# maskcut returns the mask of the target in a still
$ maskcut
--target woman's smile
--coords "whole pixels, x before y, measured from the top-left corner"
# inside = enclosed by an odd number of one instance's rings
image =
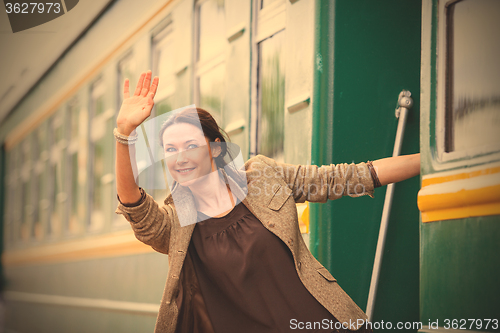
[[[193,168],[177,169],[176,171],[181,174],[184,175],[190,174],[194,169],[196,169],[195,167]]]

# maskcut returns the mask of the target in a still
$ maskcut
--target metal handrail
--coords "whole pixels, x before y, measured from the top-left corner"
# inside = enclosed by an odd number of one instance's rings
[[[368,317],[368,321],[372,322],[375,299],[377,292],[381,266],[385,244],[387,230],[394,191],[394,183],[387,184],[387,188],[382,215],[379,234],[376,251],[372,274],[368,298],[366,313]],[[408,113],[413,104],[413,100],[411,98],[411,91],[404,90],[399,94],[398,101],[399,108],[396,111],[395,116],[399,119],[393,153],[393,157],[399,156],[401,150],[406,122],[407,116]]]

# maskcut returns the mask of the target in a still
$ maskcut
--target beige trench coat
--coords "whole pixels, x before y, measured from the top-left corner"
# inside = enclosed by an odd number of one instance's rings
[[[339,198],[344,195],[355,197],[369,194],[373,198],[374,185],[368,167],[365,163],[328,165],[323,166],[295,165],[278,162],[259,154],[247,161],[240,172],[244,172],[248,185],[248,193],[243,203],[261,222],[266,228],[281,239],[289,248],[293,256],[298,276],[308,291],[336,318],[341,322],[354,322],[358,319],[366,319],[366,315],[342,289],[328,270],[315,259],[306,246],[299,229],[296,202],[324,202]],[[138,206],[128,208],[119,203],[116,213],[123,214],[130,223],[137,239],[156,250],[169,256],[169,270],[154,333],[174,333],[178,317],[176,299],[179,289],[179,280],[195,224],[191,224],[183,227],[179,224],[178,214],[171,195],[166,198],[161,209],[150,195],[146,195],[146,200]],[[182,209],[183,217],[196,222],[196,212],[194,200],[189,189],[181,186],[174,189],[177,207],[181,203],[186,209]],[[236,184],[230,177],[229,183]],[[242,192],[234,194],[239,196]]]

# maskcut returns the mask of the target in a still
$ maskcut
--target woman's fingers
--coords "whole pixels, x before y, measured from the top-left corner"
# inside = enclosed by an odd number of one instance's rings
[[[148,70],[144,80],[142,89],[141,94],[143,97],[147,96],[148,93],[150,89],[151,80],[151,76],[152,74],[150,70]]]
[[[125,79],[124,86],[123,97],[124,99],[129,98],[129,80],[127,79]]]
[[[141,94],[144,78],[146,75],[146,73],[141,73],[141,75],[138,81],[134,94],[135,96],[139,96]]]
[[[150,94],[151,99],[154,98],[155,95],[157,90],[159,79],[156,75],[153,80],[153,82],[149,91],[149,96]]]

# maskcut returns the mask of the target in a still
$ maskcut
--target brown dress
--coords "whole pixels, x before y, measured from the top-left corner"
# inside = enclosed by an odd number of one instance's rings
[[[290,250],[278,237],[265,228],[243,203],[239,202],[227,215],[219,218],[209,218],[196,224],[188,251],[191,257],[205,305],[215,333],[296,332],[294,325],[310,322],[336,322],[335,318],[310,294],[299,279]],[[308,329],[307,332],[331,332],[335,330],[320,327],[319,329]]]

